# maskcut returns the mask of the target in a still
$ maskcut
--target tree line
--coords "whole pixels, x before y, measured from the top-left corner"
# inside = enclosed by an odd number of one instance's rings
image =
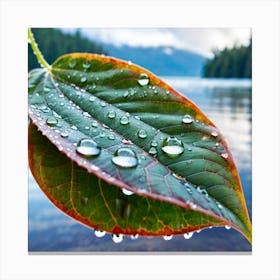
[[[96,43],[89,39],[83,36],[79,30],[72,34],[65,33],[58,29],[52,28],[32,28],[32,32],[46,61],[51,64],[61,55],[69,53],[78,52],[85,52],[103,54],[108,54],[106,50],[101,44]],[[30,45],[28,47],[28,71],[40,67]]]
[[[252,40],[250,40],[249,46],[235,46],[232,48],[226,48],[220,51],[218,50],[213,51],[214,57],[206,62],[203,68],[203,77],[207,77],[230,78],[252,78]]]

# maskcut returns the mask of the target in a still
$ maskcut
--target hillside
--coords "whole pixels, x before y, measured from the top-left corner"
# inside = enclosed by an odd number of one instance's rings
[[[136,64],[145,68],[157,75],[162,76],[201,76],[203,66],[207,59],[200,55],[187,51],[169,47],[131,47],[126,45],[118,47],[111,45],[103,45],[108,51],[109,55],[125,60],[129,60]]]

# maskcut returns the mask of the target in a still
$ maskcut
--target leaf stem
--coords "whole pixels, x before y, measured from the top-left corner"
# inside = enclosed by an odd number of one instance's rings
[[[47,63],[38,47],[38,46],[35,40],[32,32],[30,28],[28,28],[28,33],[29,43],[30,43],[35,55],[36,55],[38,61],[42,67],[46,68],[46,69],[49,73],[51,70],[51,66]]]

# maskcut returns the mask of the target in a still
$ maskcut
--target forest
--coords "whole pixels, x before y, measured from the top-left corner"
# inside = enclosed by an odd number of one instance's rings
[[[236,46],[232,48],[226,48],[220,51],[215,49],[214,53],[214,57],[206,62],[203,69],[203,77],[212,78],[212,77],[219,78],[252,78],[252,40],[250,40],[249,46]]]
[[[103,54],[109,54],[106,50],[102,45],[92,41],[83,36],[79,30],[72,34],[67,34],[58,29],[52,28],[32,28],[32,31],[35,37],[40,49],[48,63],[51,64],[61,55],[68,53],[79,52],[85,52]],[[28,71],[40,67],[35,56],[34,56],[30,44],[28,47]]]

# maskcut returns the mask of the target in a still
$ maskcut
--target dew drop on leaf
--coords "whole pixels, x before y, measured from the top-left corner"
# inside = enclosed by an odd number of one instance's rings
[[[49,92],[51,89],[47,87],[44,87],[44,92]]]
[[[123,241],[123,235],[121,234],[114,234],[113,236],[112,234],[112,239],[114,243],[119,243]]]
[[[97,127],[98,125],[97,121],[93,121],[92,123],[92,127]]]
[[[95,97],[94,96],[90,96],[89,99],[89,101],[94,102],[95,101]]]
[[[119,167],[125,168],[129,168],[136,167],[138,164],[138,160],[136,156],[135,152],[128,148],[119,148],[114,154],[113,159],[112,157],[112,162]]]
[[[231,229],[231,227],[227,225],[226,224],[225,229],[227,229],[227,230]]]
[[[173,237],[173,235],[167,235],[163,236],[163,239],[169,241],[167,240],[171,240]]]
[[[157,154],[157,151],[155,147],[151,147],[149,151],[149,154],[153,155],[153,156]]]
[[[65,138],[68,137],[68,133],[66,132],[62,132],[60,133],[61,137]]]
[[[82,63],[84,64],[82,65],[85,70],[89,69],[91,65],[90,62],[84,62],[86,63]]]
[[[131,240],[135,240],[138,239],[139,235],[137,234],[133,235],[130,236]]]
[[[75,130],[79,129],[74,125],[73,126],[72,124],[71,129]]]
[[[95,230],[94,233],[96,237],[102,237],[106,235],[106,232],[104,231]]]
[[[188,232],[190,233],[185,233],[184,236],[185,239],[189,239],[193,236],[193,232]]]
[[[222,153],[221,156],[225,159],[229,158],[228,157],[228,153]]]
[[[153,147],[157,147],[158,145],[157,141],[153,140],[151,143],[152,148]]]
[[[56,126],[58,122],[58,120],[54,117],[49,117],[46,121],[47,125],[52,126]]]
[[[76,66],[77,62],[77,61],[73,59],[71,60],[70,60],[68,64],[70,68],[74,68]]]
[[[172,158],[176,158],[180,156],[184,151],[184,146],[181,140],[180,140],[173,136],[170,136],[163,141],[162,150],[168,157]]]
[[[126,116],[122,116],[120,120],[120,123],[123,125],[125,125],[129,123],[129,118]]]
[[[110,111],[109,111],[107,115],[109,117],[107,118],[114,119],[116,116],[116,112],[112,110]]]
[[[219,134],[215,131],[214,131],[210,134],[214,137],[217,137],[218,135]]]
[[[115,135],[112,133],[111,132],[108,136],[109,141],[110,140],[114,140],[115,139]]]
[[[138,82],[140,86],[144,86],[149,84],[149,78],[147,74],[143,73],[141,74],[140,75],[138,81]]]
[[[193,118],[189,115],[184,115],[182,119],[182,122],[185,124],[191,124],[193,122]]]
[[[142,139],[145,139],[147,137],[147,133],[144,129],[140,129],[138,132],[138,137]]]
[[[80,81],[82,82],[86,82],[87,80],[88,79],[84,76],[82,77],[81,77]]]
[[[97,144],[96,142],[91,139],[82,139],[78,142],[76,150],[78,154],[88,157],[97,156],[100,154],[101,150],[101,149]]]
[[[124,194],[129,196],[134,194],[135,193],[125,188],[122,188],[123,195]]]

